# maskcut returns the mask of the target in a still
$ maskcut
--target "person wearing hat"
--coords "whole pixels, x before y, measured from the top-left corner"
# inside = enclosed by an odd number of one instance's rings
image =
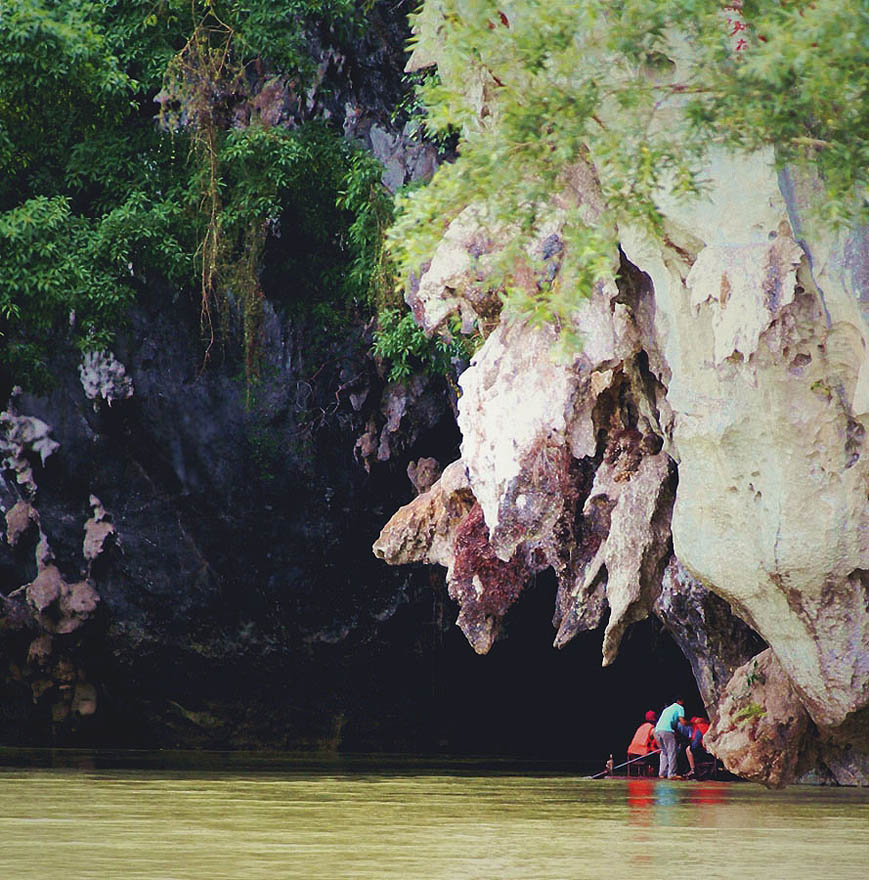
[[[628,761],[645,756],[658,750],[658,744],[654,735],[654,727],[657,716],[654,711],[650,710],[645,713],[645,720],[637,729],[627,749]],[[646,761],[637,761],[636,765],[629,765],[629,772],[631,766],[639,767],[641,773],[651,770],[651,758]]]

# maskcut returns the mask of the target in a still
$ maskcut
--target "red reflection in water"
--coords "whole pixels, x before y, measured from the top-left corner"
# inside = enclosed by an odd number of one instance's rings
[[[684,781],[676,782],[672,781],[668,782],[647,778],[628,778],[626,783],[627,790],[628,822],[636,828],[649,827],[655,824],[670,824],[673,816],[669,812],[670,808],[678,806],[692,808],[700,812],[710,807],[726,803],[731,795],[731,784],[725,783]],[[698,818],[695,813],[694,821],[688,817],[688,823],[693,824]]]
[[[652,855],[641,846],[648,842],[649,836],[646,830],[652,826],[656,780],[652,778],[627,778],[627,790],[628,822],[632,829],[632,838],[640,847],[631,853],[630,864],[639,870],[650,869],[653,865]]]
[[[654,827],[668,826],[677,827],[702,827],[715,824],[714,808],[727,802],[732,795],[732,785],[727,783],[684,781],[662,781],[652,778],[627,778],[626,783],[627,818],[632,843],[637,845],[632,848],[629,860],[632,867],[641,870],[654,868],[654,855],[644,846],[655,839]]]
[[[632,825],[641,826],[650,826],[652,822],[652,807],[655,802],[655,789],[657,785],[657,779],[637,777],[627,779],[627,803],[629,811],[629,821]]]

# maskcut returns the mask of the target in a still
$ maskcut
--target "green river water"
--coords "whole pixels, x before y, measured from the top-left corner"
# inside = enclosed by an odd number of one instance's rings
[[[157,766],[104,768],[85,759],[66,766],[0,766],[0,880],[269,880],[337,878],[424,880],[571,880],[609,878],[761,878],[765,880],[831,880],[869,877],[869,791],[801,786],[774,793],[749,783],[706,783],[644,779],[595,781],[575,775],[464,765],[443,771],[436,766],[379,769],[376,759],[362,766],[325,765],[173,770]]]

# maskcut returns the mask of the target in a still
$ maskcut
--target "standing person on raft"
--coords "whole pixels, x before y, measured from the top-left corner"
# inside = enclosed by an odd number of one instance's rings
[[[684,699],[680,696],[662,711],[654,730],[654,735],[661,748],[659,778],[675,778],[677,774],[677,758],[678,752],[675,732],[679,724],[685,724]]]

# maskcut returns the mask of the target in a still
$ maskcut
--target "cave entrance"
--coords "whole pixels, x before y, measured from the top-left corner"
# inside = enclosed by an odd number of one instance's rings
[[[428,641],[428,656],[421,657],[417,642],[415,662],[409,666],[394,657],[380,667],[380,689],[394,696],[381,718],[390,727],[385,716],[395,712],[397,722],[409,709],[415,716],[415,732],[406,744],[415,752],[462,756],[511,757],[524,760],[563,763],[590,773],[601,770],[610,752],[619,763],[634,732],[649,708],[657,712],[679,694],[685,698],[687,715],[706,714],[689,663],[657,618],[651,617],[628,628],[616,660],[609,668],[600,667],[603,630],[580,634],[561,650],[551,647],[555,632],[551,622],[556,588],[554,576],[548,571],[526,590],[506,618],[502,635],[487,656],[477,656],[454,623],[458,607],[447,600],[443,610],[444,625],[436,642]],[[380,740],[355,737],[352,723],[347,726],[344,750],[382,750],[384,727],[379,728]]]
[[[657,712],[679,694],[685,698],[688,716],[706,713],[689,663],[657,618],[651,617],[628,628],[614,664],[601,668],[603,629],[579,635],[561,650],[551,647],[554,636],[551,619],[555,593],[554,579],[541,577],[533,588],[527,590],[507,617],[503,636],[486,656],[478,658],[455,626],[449,636],[444,659],[444,681],[447,710],[442,736],[449,751],[516,755],[536,759],[577,759],[589,769],[601,768],[611,751],[618,764],[633,734],[648,708]]]

